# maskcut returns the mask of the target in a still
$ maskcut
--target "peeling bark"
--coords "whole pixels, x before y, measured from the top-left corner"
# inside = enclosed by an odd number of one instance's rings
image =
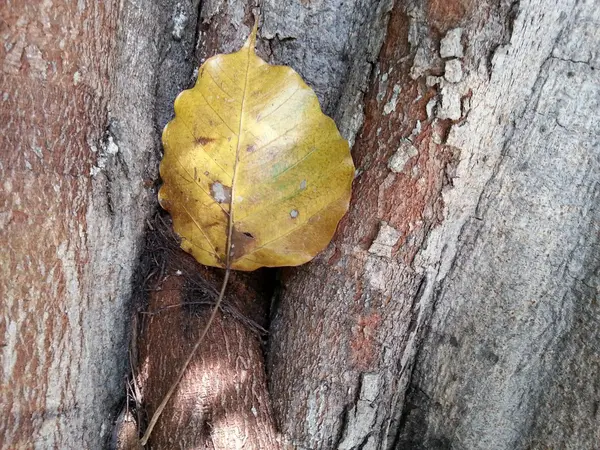
[[[492,58],[489,86],[474,89],[471,105],[497,103],[492,115],[482,107],[472,109],[466,122],[451,131],[448,142],[461,148],[461,162],[456,171],[458,181],[445,198],[449,218],[431,237],[432,246],[422,253],[424,262],[440,258],[429,298],[435,306],[411,381],[400,444],[442,442],[447,448],[500,449],[595,449],[600,438],[600,418],[597,412],[600,396],[598,373],[600,358],[597,328],[599,288],[598,223],[599,128],[597,119],[600,102],[597,49],[600,39],[587,31],[600,25],[600,15],[591,3],[563,2],[559,8],[534,2],[521,3],[513,25],[510,42],[497,49]],[[453,250],[441,252],[441,242],[452,243]]]
[[[597,335],[592,325],[599,315],[593,299],[598,297],[597,186],[598,169],[597,86],[597,34],[589,32],[599,20],[591,5],[530,3],[414,2],[395,5],[365,102],[365,123],[353,149],[358,171],[351,210],[329,249],[307,266],[287,272],[284,294],[272,327],[269,355],[270,378],[275,410],[283,431],[300,448],[593,448],[598,439]],[[364,403],[364,377],[379,379],[376,401]],[[561,399],[559,408],[551,395]]]

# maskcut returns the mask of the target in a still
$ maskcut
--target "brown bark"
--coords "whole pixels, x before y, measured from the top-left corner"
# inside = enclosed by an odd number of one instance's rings
[[[328,250],[304,267],[287,270],[281,302],[271,328],[268,366],[275,413],[283,433],[301,448],[319,449],[438,448],[592,448],[598,437],[597,394],[589,396],[566,381],[569,372],[597,390],[597,338],[588,331],[598,318],[597,298],[597,244],[596,208],[597,185],[588,174],[597,174],[597,127],[587,120],[598,100],[595,47],[598,39],[584,40],[590,23],[598,23],[598,15],[583,5],[565,4],[548,16],[538,15],[542,3],[447,2],[396,2],[365,101],[365,121],[353,150],[358,171],[350,210]],[[559,275],[553,267],[572,267],[576,275]],[[546,393],[547,389],[564,399],[559,408]],[[447,47],[452,35],[458,36],[452,50]],[[541,411],[552,425],[535,418]],[[560,205],[577,205],[567,213]],[[571,124],[557,127],[553,119]]]
[[[35,442],[49,446],[81,444],[89,445],[102,439],[101,427],[108,431],[114,401],[110,391],[121,381],[119,374],[100,366],[95,374],[89,369],[100,362],[85,359],[98,345],[102,357],[114,358],[119,338],[123,339],[124,326],[117,326],[112,332],[116,340],[102,338],[90,344],[90,338],[97,332],[105,332],[107,327],[100,323],[97,331],[85,327],[91,323],[87,310],[97,310],[101,305],[89,304],[95,299],[88,294],[92,249],[87,240],[89,204],[93,184],[89,174],[96,157],[89,144],[101,141],[107,118],[106,108],[109,91],[109,64],[114,53],[116,14],[116,2],[103,2],[82,10],[71,2],[62,1],[50,7],[42,2],[23,2],[1,6],[0,16],[3,44],[0,48],[0,83],[2,90],[0,121],[0,176],[3,184],[1,198],[1,230],[3,246],[1,292],[2,301],[0,327],[3,372],[0,393],[0,404],[4,412],[0,427],[2,448],[31,448]],[[103,381],[109,387],[96,389]],[[90,426],[89,434],[83,429]]]
[[[145,44],[155,31],[151,8],[132,10],[131,6],[120,9],[119,2],[5,2],[0,11],[3,44],[0,51],[1,104],[0,169],[2,176],[2,240],[6,248],[1,263],[2,312],[0,321],[3,372],[0,391],[0,406],[6,413],[0,428],[1,448],[106,448],[112,427],[125,393],[132,276],[147,215],[156,171],[154,154],[156,142],[153,127],[149,80],[155,77],[153,48]]]
[[[235,273],[231,278],[221,310],[208,332],[173,396],[162,413],[149,442],[150,448],[256,448],[274,449],[282,448],[274,426],[267,388],[261,344],[269,298],[263,287],[270,284],[268,271],[251,274]],[[135,359],[138,386],[149,419],[173,382],[205,326],[216,299],[222,276],[220,271],[210,270],[196,263],[193,258],[177,248],[177,240],[173,232],[165,232],[165,224],[158,222],[148,244],[146,258],[157,264],[149,264],[148,285],[150,294],[147,308],[140,316],[139,353]]]
[[[309,265],[288,273],[285,295],[273,326],[269,352],[270,377],[275,409],[284,431],[308,448],[353,448],[368,444],[368,448],[386,448],[395,438],[387,433],[397,426],[393,421],[403,394],[402,377],[419,313],[418,295],[423,283],[423,274],[415,272],[413,262],[429,231],[442,220],[442,189],[450,182],[446,176],[458,155],[442,143],[451,121],[427,117],[426,106],[435,95],[435,88],[426,86],[424,76],[413,79],[410,75],[414,54],[409,41],[410,21],[404,5],[397,4],[391,13],[386,39],[380,54],[376,73],[365,98],[365,118],[363,128],[353,147],[353,156],[359,173],[354,184],[352,205],[329,248]],[[388,161],[398,149],[409,153],[399,174],[388,169]],[[440,75],[443,69],[443,61],[432,57],[429,72]],[[380,237],[390,226],[395,237],[389,242],[382,242]],[[362,398],[367,382],[378,398]],[[363,420],[368,423],[353,422],[352,415]],[[459,23],[445,23],[447,28]],[[385,252],[374,243],[381,243]]]
[[[167,405],[149,442],[151,448],[273,448],[281,448],[280,438],[275,429],[268,395],[260,335],[264,330],[270,297],[264,287],[270,285],[269,275],[259,273],[249,275],[232,274],[222,311],[215,320],[174,395]],[[219,271],[203,268],[182,252],[171,249],[162,256],[164,274],[153,284],[148,306],[149,315],[144,316],[139,340],[138,379],[145,412],[149,420],[182,366],[208,319],[223,274]],[[194,60],[200,63],[213,54],[233,51],[242,44],[253,23],[251,5],[236,2],[211,12],[210,4],[200,9],[195,35],[199,42]],[[162,112],[159,118],[161,128],[172,115],[172,102],[179,91],[171,84],[161,96],[165,104],[159,107]],[[158,243],[159,248],[169,248],[177,243],[173,234]],[[187,305],[199,299],[208,304],[192,306]],[[191,80],[187,80],[178,90],[188,87]],[[162,309],[173,305],[181,305],[176,308]]]

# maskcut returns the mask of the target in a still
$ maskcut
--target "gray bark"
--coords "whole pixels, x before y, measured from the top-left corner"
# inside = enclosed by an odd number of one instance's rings
[[[126,390],[132,285],[146,221],[156,202],[154,184],[157,177],[158,134],[153,120],[157,79],[169,76],[159,73],[159,43],[172,38],[162,29],[168,27],[170,11],[159,11],[158,5],[111,2],[61,1],[34,7],[21,2],[3,5],[0,11],[4,27],[0,75],[3,93],[0,147],[2,180],[2,241],[5,245],[1,281],[2,300],[0,326],[3,375],[1,380],[0,407],[5,413],[0,425],[0,448],[106,448]]]
[[[599,143],[600,77],[598,73],[600,13],[593,2],[520,3],[510,42],[495,51],[489,82],[474,89],[471,105],[483,105],[470,111],[467,121],[452,129],[448,143],[461,149],[461,162],[457,169],[455,187],[446,194],[447,215],[444,224],[433,232],[418,264],[428,269],[425,290],[419,301],[434,308],[413,372],[399,447],[433,447],[437,441],[441,448],[499,449],[551,448],[594,449],[600,441],[600,395],[599,281],[600,255],[598,246],[600,151]]]

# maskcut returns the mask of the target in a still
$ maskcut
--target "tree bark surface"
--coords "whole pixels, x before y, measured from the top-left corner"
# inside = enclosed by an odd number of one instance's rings
[[[275,412],[284,433],[299,448],[375,449],[380,448],[475,448],[488,449],[545,448],[594,448],[598,441],[598,312],[598,85],[598,13],[591,3],[502,2],[396,2],[366,96],[364,124],[352,150],[358,170],[351,209],[328,250],[307,266],[288,271],[281,302],[270,332],[269,369]]]
[[[0,226],[4,248],[0,286],[2,301],[0,321],[2,371],[0,398],[3,418],[0,424],[1,448],[106,448],[114,421],[125,395],[131,292],[131,285],[147,215],[153,202],[157,144],[153,121],[155,53],[148,43],[157,33],[152,9],[121,8],[118,1],[7,2],[0,10],[3,44],[0,48],[2,99],[0,126],[0,168],[2,183]]]
[[[461,160],[456,175],[461,179],[447,196],[448,220],[430,236],[432,244],[423,255],[422,261],[430,264],[439,258],[439,270],[431,281],[432,291],[420,301],[430,301],[435,306],[418,357],[405,406],[400,446],[440,444],[441,448],[498,449],[595,449],[600,441],[600,336],[598,329],[600,286],[599,218],[600,170],[600,76],[599,71],[600,13],[592,2],[521,2],[516,13],[509,42],[496,49],[492,57],[489,86],[481,85],[473,90],[471,106],[481,99],[480,110],[472,109],[466,122],[450,132],[448,143],[461,149]]]
[[[187,448],[197,446],[208,448],[240,448],[242,444],[252,448],[281,448],[287,445],[275,428],[266,381],[265,369],[260,343],[244,323],[238,322],[227,313],[219,317],[195,356],[175,394],[168,404],[150,441],[152,448]],[[379,21],[384,13],[380,7],[370,17],[366,3],[360,5],[361,15],[356,16],[356,8],[337,8],[332,1],[302,13],[303,7],[290,4],[291,11],[282,16],[280,2],[260,4],[262,21],[258,51],[261,56],[274,62],[291,64],[315,87],[323,104],[340,97],[344,83],[350,72],[351,66],[341,48],[353,46],[352,37],[366,18]],[[210,315],[210,308],[200,308],[190,315],[185,306],[191,296],[185,286],[172,286],[172,281],[160,281],[155,287],[161,291],[150,298],[150,310],[160,310],[166,306],[182,305],[182,309],[165,315],[155,314],[143,328],[138,344],[140,350],[138,379],[144,406],[149,418],[156,409]],[[235,51],[241,46],[250,31],[254,21],[252,13],[257,4],[231,1],[202,3],[198,16],[196,60],[200,63],[214,54]],[[286,52],[284,43],[302,38],[302,33],[296,37],[277,28],[291,25],[286,19],[295,15],[298,30],[304,22],[335,23],[336,27]],[[237,308],[258,323],[266,323],[265,298],[252,290],[244,292],[234,290],[230,298]],[[162,97],[171,109],[158,117],[162,127],[172,116],[172,101],[178,92],[175,88]],[[174,276],[182,256],[171,255],[165,273],[168,278]],[[359,80],[355,85],[365,85],[371,67],[364,61]],[[353,101],[345,101],[347,110],[360,105],[361,92],[354,89]],[[324,53],[314,52],[314,58],[301,59],[303,54],[319,47]],[[208,279],[215,276],[218,271],[204,269],[203,274]],[[259,281],[261,275],[246,277],[246,284]],[[327,81],[335,80],[336,88],[333,92]],[[377,47],[368,54],[375,57]],[[337,33],[336,41],[332,43],[330,38]],[[256,311],[249,315],[253,303]],[[381,40],[382,26],[378,30]]]
[[[289,65],[302,75],[351,144],[357,170],[352,203],[331,245],[309,265],[284,270],[265,348],[256,330],[268,325],[269,274],[235,277],[222,311],[156,429],[151,448],[448,449],[594,449],[600,441],[599,267],[600,81],[598,73],[600,13],[592,0],[530,1],[257,0],[58,1],[10,2],[0,10],[3,45],[0,49],[0,151],[2,260],[0,333],[2,369],[0,404],[6,415],[0,425],[0,448],[106,448],[116,416],[126,402],[126,376],[133,366],[131,405],[141,428],[159,403],[207,319],[221,273],[201,268],[173,248],[177,241],[156,240],[160,229],[147,219],[155,212],[161,129],[172,118],[175,95],[193,84],[197,66],[213,54],[234,51],[243,43],[253,24],[253,12],[260,12],[258,53],[270,62]],[[127,448],[117,435],[111,445]]]

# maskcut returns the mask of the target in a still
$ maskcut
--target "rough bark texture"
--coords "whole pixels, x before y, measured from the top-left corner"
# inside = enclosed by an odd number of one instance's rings
[[[130,205],[147,203],[141,175],[147,161],[138,154],[128,168],[130,178],[138,183],[122,184],[125,149],[119,149],[106,131],[110,91],[109,68],[115,55],[118,2],[56,2],[51,5],[46,2],[9,2],[0,9],[3,44],[0,48],[2,99],[0,129],[2,196],[1,228],[3,242],[0,333],[2,344],[2,374],[0,402],[3,413],[0,430],[2,448],[60,448],[95,447],[106,440],[123,386],[126,359],[121,358],[127,334],[127,306],[130,278],[135,262],[136,241],[143,225],[141,209]],[[114,185],[121,185],[117,197],[111,196]]]
[[[172,115],[173,98],[194,81],[194,68],[211,54],[236,50],[251,29],[253,10],[261,13],[258,52],[273,63],[290,65],[308,81],[353,147],[357,172],[351,209],[329,248],[310,265],[285,271],[266,350],[272,409],[267,398],[263,356],[255,325],[267,324],[261,276],[237,278],[218,320],[157,427],[152,448],[243,448],[370,449],[405,448],[442,449],[594,449],[600,440],[599,267],[599,41],[600,13],[592,0],[526,1],[261,0],[56,1],[8,2],[0,10],[0,86],[1,233],[6,249],[2,260],[0,335],[2,368],[0,442],[2,448],[106,448],[112,423],[125,399],[129,328],[140,334],[132,353],[138,423],[148,420],[206,320],[220,273],[201,269],[156,236],[156,223],[143,241],[146,220],[154,209],[160,131]],[[130,328],[131,304],[148,310]],[[148,305],[131,302],[133,282],[136,299],[149,287]]]
[[[497,449],[594,449],[600,441],[600,335],[598,331],[600,280],[599,232],[600,112],[599,35],[600,13],[592,1],[582,2],[521,2],[514,21],[510,41],[496,50],[492,58],[489,85],[473,83],[472,109],[466,122],[452,130],[447,143],[461,149],[461,162],[457,169],[455,188],[444,197],[449,212],[444,225],[431,234],[432,245],[422,254],[424,264],[440,259],[439,269],[421,301],[435,304],[427,335],[421,346],[408,397],[400,447],[417,442],[427,447],[438,441],[442,448]],[[491,115],[483,105],[496,104]]]
[[[356,179],[353,205],[332,246],[312,264],[289,273],[270,339],[269,364],[274,408],[282,430],[300,448],[500,448],[594,448],[598,441],[598,275],[598,52],[598,13],[589,2],[540,2],[500,3],[454,2],[397,3],[391,13],[387,34],[365,102],[365,123],[353,149],[360,175]]]
[[[111,433],[112,423],[124,398],[132,276],[136,267],[145,218],[155,201],[157,135],[154,130],[153,112],[157,54],[149,43],[158,33],[152,8],[141,9],[129,2],[39,2],[7,2],[0,10],[3,45],[0,49],[2,98],[0,132],[2,193],[1,230],[5,246],[2,261],[0,334],[2,341],[2,376],[0,402],[4,414],[0,426],[1,448],[105,448]]]
[[[274,424],[268,393],[260,337],[264,330],[268,295],[263,288],[271,284],[267,273],[260,271],[253,274],[234,274],[230,281],[222,310],[225,314],[218,315],[158,423],[149,442],[150,448],[244,448],[256,448],[275,449],[282,448]],[[165,231],[165,224],[155,223],[154,232],[150,234],[145,256],[154,263],[147,264],[146,286],[151,292],[147,309],[141,316],[137,355],[133,357],[139,395],[149,419],[183,365],[204,327],[217,296],[222,274],[201,266],[179,249],[175,235]]]
[[[269,296],[258,285],[271,285],[270,279],[259,273],[251,276],[232,276],[224,309],[226,314],[218,316],[173,397],[169,402],[149,442],[151,448],[281,448],[280,438],[275,428],[268,394],[260,335],[266,323]],[[161,312],[144,319],[138,341],[139,353],[135,369],[145,412],[149,420],[182,366],[208,319],[222,272],[204,268],[189,261],[189,257],[179,250],[170,252],[163,257],[165,266],[161,268],[161,276],[151,287],[158,291],[150,296],[148,310]],[[189,4],[184,11],[180,3],[170,2],[186,25],[179,44],[167,41],[162,49],[161,66],[180,73],[184,54],[186,75],[175,81],[166,79],[157,89],[157,123],[161,130],[173,115],[173,101],[180,91],[191,86],[194,80],[193,70],[208,57],[218,53],[230,52],[239,48],[247,36],[253,23],[250,4],[239,2],[209,2]],[[160,248],[177,243],[171,235],[158,244]],[[189,308],[188,304],[203,299],[206,305]],[[164,312],[166,306],[174,307]],[[184,50],[178,51],[180,43]]]

